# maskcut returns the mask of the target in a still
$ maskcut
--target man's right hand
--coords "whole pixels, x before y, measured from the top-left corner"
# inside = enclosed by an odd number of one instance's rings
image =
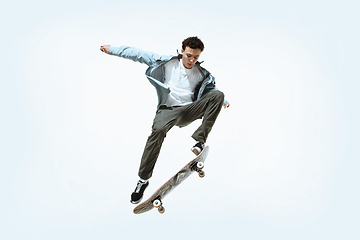
[[[109,54],[110,46],[111,45],[104,45],[100,47],[100,50],[105,53],[108,54]]]

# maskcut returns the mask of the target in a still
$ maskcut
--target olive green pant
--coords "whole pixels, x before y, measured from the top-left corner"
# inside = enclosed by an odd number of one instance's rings
[[[154,120],[153,119],[152,131],[149,137],[148,137],[141,161],[138,174],[140,178],[146,180],[151,177],[163,142],[167,132],[175,125],[181,127],[185,126],[198,119],[203,118],[202,123],[197,130],[193,133],[192,138],[200,142],[205,143],[210,132],[222,107],[224,100],[224,94],[220,91],[216,90],[206,95],[200,99],[190,104],[183,106],[168,107],[164,106],[160,106],[157,111]]]

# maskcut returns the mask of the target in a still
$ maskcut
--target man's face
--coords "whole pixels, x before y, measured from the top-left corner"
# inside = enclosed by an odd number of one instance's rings
[[[181,51],[183,55],[182,60],[184,67],[188,69],[191,69],[195,64],[199,58],[201,53],[201,49],[193,49],[187,46],[186,46],[185,50],[181,49],[183,50]]]

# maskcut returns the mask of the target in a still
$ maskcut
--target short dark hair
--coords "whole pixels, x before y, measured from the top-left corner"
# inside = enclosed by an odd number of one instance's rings
[[[202,51],[204,50],[204,46],[203,42],[197,37],[196,36],[192,37],[189,37],[185,39],[182,43],[182,48],[184,51],[187,46],[193,49],[200,49]]]

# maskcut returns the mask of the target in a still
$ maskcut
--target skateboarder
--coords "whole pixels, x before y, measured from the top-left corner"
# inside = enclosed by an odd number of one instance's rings
[[[174,56],[167,56],[141,50],[133,47],[125,46],[116,47],[108,45],[101,46],[100,50],[108,54],[128,59],[148,65],[149,67],[146,71],[146,76],[150,82],[156,89],[158,97],[158,105],[152,127],[152,131],[145,146],[140,165],[138,174],[140,178],[134,191],[131,196],[131,203],[137,204],[141,201],[144,192],[148,185],[164,139],[167,133],[174,125],[183,127],[198,119],[203,118],[202,123],[192,136],[196,143],[191,149],[197,156],[204,148],[208,135],[211,130],[222,107],[227,108],[231,105],[224,98],[224,94],[216,88],[214,77],[207,70],[200,66],[199,58],[204,48],[203,42],[197,37],[188,37],[182,43],[181,54]]]

